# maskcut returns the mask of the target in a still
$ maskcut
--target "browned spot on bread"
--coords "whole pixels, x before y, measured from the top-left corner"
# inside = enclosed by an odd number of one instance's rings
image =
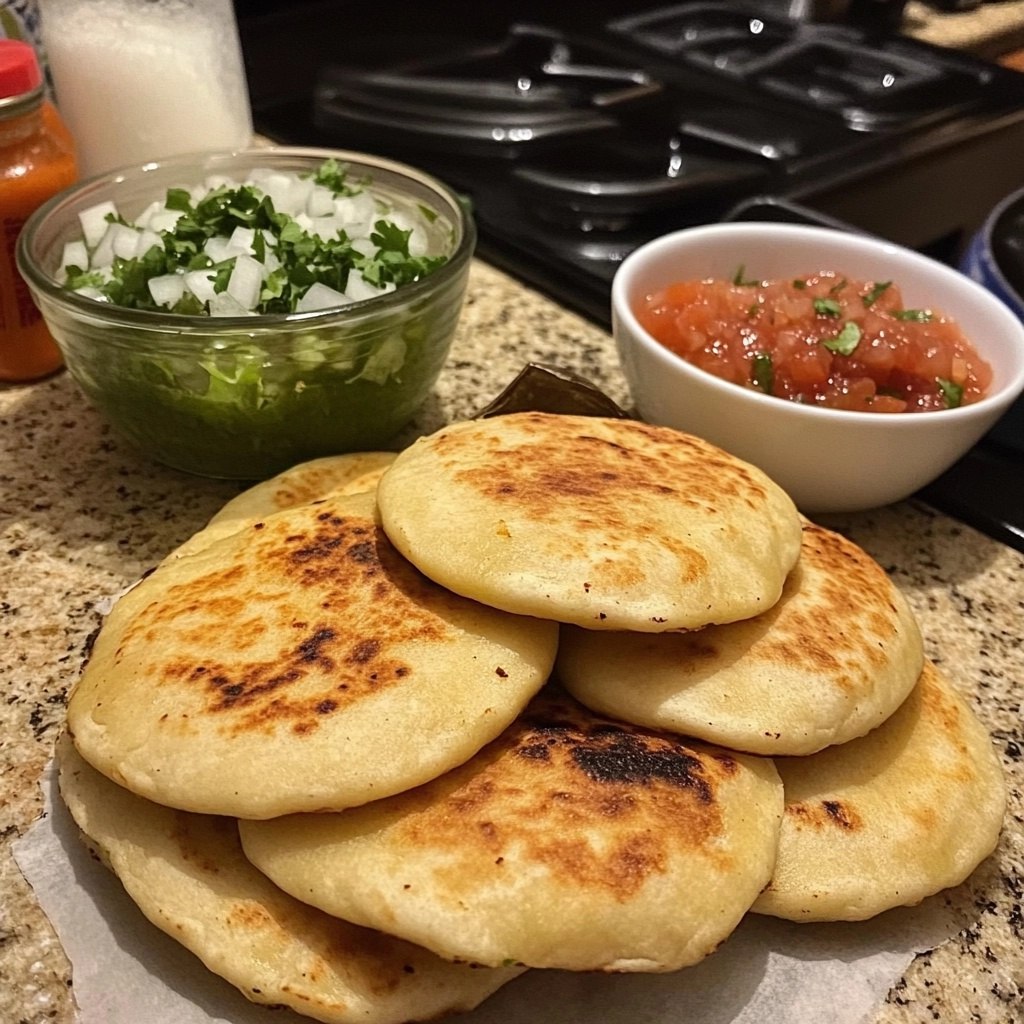
[[[629,899],[651,876],[665,871],[669,862],[683,849],[714,860],[722,856],[712,850],[723,826],[718,794],[721,782],[736,771],[735,758],[679,738],[614,722],[590,713],[556,690],[537,697],[525,714],[469,766],[420,789],[412,812],[399,825],[402,845],[446,848],[456,851],[453,861],[437,871],[454,892],[471,876],[485,886],[488,874],[524,861],[539,866],[566,886],[604,890],[620,901]]]
[[[921,714],[924,719],[930,721],[941,734],[952,756],[936,762],[936,769],[953,782],[959,784],[968,783],[975,778],[977,771],[974,758],[965,740],[961,709],[946,692],[933,663],[926,661],[917,690],[917,696],[921,703]]]
[[[864,551],[841,535],[804,521],[800,561],[787,579],[780,602],[764,616],[772,628],[758,644],[761,657],[827,676],[832,685],[850,692],[857,686],[850,671],[860,674],[874,666],[885,667],[887,649],[898,641],[899,617],[894,606],[895,588],[880,565]]]
[[[174,811],[171,829],[171,837],[176,843],[182,859],[206,874],[215,875],[220,872],[220,865],[217,857],[211,853],[209,843],[203,842],[201,837],[197,840],[191,827],[193,816],[184,812]],[[223,832],[233,835],[236,827],[233,822],[225,820],[214,822],[211,818],[211,827]]]
[[[847,802],[835,799],[825,799],[818,801],[787,804],[784,812],[798,823],[811,828],[822,829],[832,827],[851,832],[863,829],[862,819],[855,809]]]
[[[272,917],[265,907],[255,901],[246,901],[238,900],[232,904],[227,914],[228,922],[243,932],[278,930]]]
[[[411,674],[410,666],[395,653],[395,643],[413,640],[443,641],[449,628],[442,617],[423,608],[428,591],[436,607],[448,597],[397,554],[373,519],[311,508],[306,529],[269,520],[228,569],[216,569],[170,589],[163,601],[145,608],[125,631],[121,651],[134,644],[158,644],[162,653],[151,685],[184,689],[202,699],[201,714],[216,715],[226,733],[287,728],[299,735],[315,730],[324,718],[383,688],[399,684]],[[303,593],[306,614],[296,615],[292,594]],[[164,721],[167,728],[181,728],[181,719],[173,715]],[[214,617],[208,614],[212,602],[219,611]]]
[[[669,497],[699,506],[711,507],[724,496],[739,496],[757,501],[764,498],[764,488],[754,479],[745,466],[698,439],[664,428],[626,420],[616,422],[621,443],[587,433],[585,427],[568,437],[563,430],[553,438],[548,429],[553,416],[542,412],[517,416],[529,438],[525,442],[503,444],[498,438],[489,439],[496,449],[495,460],[484,467],[454,470],[455,477],[498,500],[529,507],[538,520],[560,519],[581,509],[606,513],[611,524],[623,506],[623,497],[640,492]],[[454,435],[443,435],[436,444],[440,452],[457,452],[461,441]],[[635,440],[644,450],[629,443]]]

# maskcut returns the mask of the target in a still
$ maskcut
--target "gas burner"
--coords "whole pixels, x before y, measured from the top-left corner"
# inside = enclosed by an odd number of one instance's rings
[[[849,224],[946,259],[1001,196],[1018,185],[1017,156],[1024,145],[1024,75],[957,52],[856,24],[797,20],[742,6],[698,0],[644,10],[583,20],[552,11],[559,24],[494,22],[494,32],[458,40],[459,24],[445,25],[445,40],[403,58],[342,66],[341,57],[321,64],[312,97],[255,107],[256,126],[271,138],[370,151],[422,166],[466,194],[478,221],[480,254],[603,324],[608,324],[608,285],[623,257],[647,239],[674,229],[721,219],[745,197],[771,195],[792,200]],[[410,43],[389,23],[386,52],[410,53]]]

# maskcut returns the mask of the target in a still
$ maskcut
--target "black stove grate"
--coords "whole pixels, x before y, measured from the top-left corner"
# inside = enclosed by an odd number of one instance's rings
[[[299,94],[253,92],[256,129],[280,142],[371,151],[426,168],[468,196],[478,225],[480,255],[601,325],[610,325],[609,284],[623,258],[642,242],[676,228],[754,214],[761,196],[776,203],[759,208],[867,231],[951,261],[997,201],[1024,184],[1024,74],[963,54],[862,25],[790,20],[732,4],[697,1],[636,12],[629,3],[584,29],[563,17],[557,23],[491,19],[484,33],[454,23],[435,39],[411,22],[378,25],[380,49],[354,60],[354,35],[342,33]],[[973,488],[965,499],[959,486],[980,457],[990,479],[993,465],[1005,468],[991,493],[1010,493],[1022,474],[1018,453],[985,448],[927,492],[928,499],[1024,551],[1024,506],[1014,515]]]

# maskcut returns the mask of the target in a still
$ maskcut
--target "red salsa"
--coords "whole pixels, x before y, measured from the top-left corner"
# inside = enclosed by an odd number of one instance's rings
[[[991,382],[991,370],[954,322],[934,308],[906,308],[896,283],[861,281],[830,271],[779,281],[747,280],[741,267],[733,280],[679,281],[646,298],[635,311],[642,326],[658,341],[689,362],[728,381],[790,400],[841,409],[880,412],[916,412],[946,409],[974,402],[983,397]]]

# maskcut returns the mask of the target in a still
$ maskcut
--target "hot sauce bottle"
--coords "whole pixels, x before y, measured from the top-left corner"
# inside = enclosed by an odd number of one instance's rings
[[[0,39],[0,382],[25,382],[43,377],[60,368],[62,359],[15,264],[15,246],[24,222],[39,205],[75,181],[77,176],[74,144],[54,105],[46,98],[42,73],[33,46],[20,40]]]

